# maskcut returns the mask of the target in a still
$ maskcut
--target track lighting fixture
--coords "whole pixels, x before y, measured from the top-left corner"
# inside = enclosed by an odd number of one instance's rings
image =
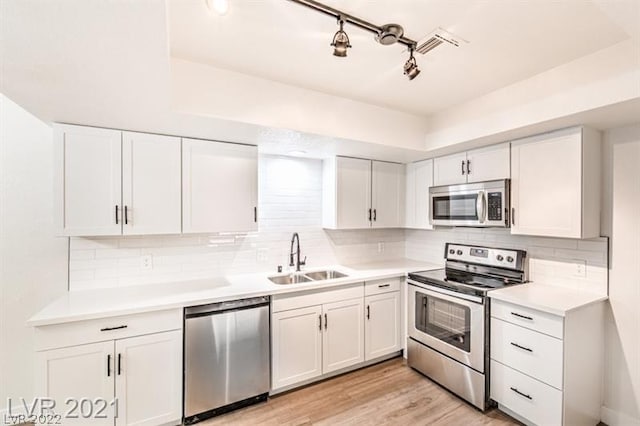
[[[345,22],[359,28],[373,33],[376,41],[382,45],[391,45],[396,43],[403,44],[410,49],[410,59],[405,63],[404,72],[411,81],[420,73],[413,54],[418,42],[404,36],[404,31],[403,27],[397,24],[388,24],[381,26],[376,25],[362,19],[321,3],[315,0],[289,0],[293,2],[337,19],[340,26],[339,30],[335,34],[331,44],[334,48],[333,55],[340,57],[347,57],[347,49],[352,47],[349,42],[349,39],[343,28]]]
[[[334,48],[333,55],[339,57],[347,57],[347,49],[352,47],[350,44],[348,36],[343,28],[344,24],[344,20],[339,17],[338,19],[339,25],[339,30],[334,34],[333,40],[331,44]]]
[[[414,49],[415,51],[415,46],[411,46],[409,49],[410,54],[409,58],[404,65],[404,74],[410,79],[408,80],[413,80],[420,72],[417,65],[416,61],[413,55]]]

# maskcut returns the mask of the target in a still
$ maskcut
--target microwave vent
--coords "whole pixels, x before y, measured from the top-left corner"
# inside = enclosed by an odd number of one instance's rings
[[[416,52],[423,54],[425,54],[439,46],[444,43],[447,43],[456,47],[459,47],[462,43],[466,43],[466,41],[460,38],[455,36],[441,28],[438,28],[430,34],[425,37],[418,42],[416,48]]]

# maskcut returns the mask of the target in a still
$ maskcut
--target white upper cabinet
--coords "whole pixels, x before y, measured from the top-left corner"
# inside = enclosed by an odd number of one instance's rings
[[[121,131],[69,125],[55,125],[54,130],[55,161],[54,172],[55,189],[54,193],[56,226],[60,235],[74,236],[79,235],[120,235],[122,231],[121,177],[121,158],[122,144]]]
[[[429,222],[429,187],[433,186],[433,160],[425,160],[406,165],[406,187],[405,220],[405,227],[417,229],[433,229]]]
[[[127,132],[123,132],[122,175],[123,207],[122,218],[124,235],[155,234],[172,234],[181,233],[181,138],[166,136]]]
[[[510,149],[509,142],[455,154],[434,159],[434,186],[479,182],[493,180],[506,179],[510,178],[511,173],[510,166]]]
[[[181,232],[181,155],[180,138],[89,127],[55,124],[55,131],[55,219],[60,234],[70,236],[86,236],[142,234],[168,234]]]
[[[257,147],[237,144],[188,139],[183,139],[182,174],[183,191],[182,195],[183,233],[224,232],[244,232],[257,230]]]
[[[323,227],[333,229],[364,229],[374,227],[401,227],[404,220],[404,164],[381,162],[362,159],[342,157],[335,157],[324,161],[323,168]]]
[[[404,186],[405,166],[402,164],[376,161],[372,161],[372,227],[379,228],[389,228],[402,226],[404,219]]]
[[[510,161],[510,145],[509,142],[473,150],[467,151],[467,183],[505,179],[510,178],[511,174]]]
[[[591,238],[598,237],[600,233],[600,136],[597,131],[586,128],[572,128],[528,138],[513,142],[511,151],[512,167],[511,195],[512,215],[511,233],[515,234],[573,238]]]
[[[466,168],[466,152],[460,153],[437,158],[434,159],[434,184],[435,186],[467,183]]]

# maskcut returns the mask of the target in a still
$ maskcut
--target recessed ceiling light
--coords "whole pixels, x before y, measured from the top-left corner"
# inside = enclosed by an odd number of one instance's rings
[[[207,6],[210,10],[215,12],[220,15],[225,15],[228,11],[229,7],[228,0],[205,0]]]

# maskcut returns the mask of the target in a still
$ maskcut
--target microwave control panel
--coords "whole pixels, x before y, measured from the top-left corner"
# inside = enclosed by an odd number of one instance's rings
[[[488,220],[493,221],[502,221],[502,212],[503,208],[502,203],[502,192],[490,192],[487,194],[488,206]]]

